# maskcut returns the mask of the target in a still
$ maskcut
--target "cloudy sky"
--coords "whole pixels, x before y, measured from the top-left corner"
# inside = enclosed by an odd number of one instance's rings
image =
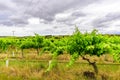
[[[79,28],[82,32],[87,31],[89,32],[90,31],[94,29],[97,29],[102,33],[119,34],[120,32],[120,0],[0,0],[0,36],[11,36],[13,35],[13,31],[15,31],[15,36],[23,36],[34,35],[34,33],[38,33],[42,35],[50,35],[48,34],[55,35],[66,35],[72,34],[73,30],[74,32],[75,25],[79,27]]]

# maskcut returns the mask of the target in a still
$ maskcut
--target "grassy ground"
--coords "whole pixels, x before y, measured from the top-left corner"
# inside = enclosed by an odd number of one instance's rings
[[[76,63],[72,66],[69,68],[66,67],[66,64],[68,63],[58,63],[58,64],[54,69],[49,72],[45,72],[45,71],[48,66],[48,62],[32,61],[23,61],[14,60],[10,61],[10,62],[8,67],[5,66],[5,61],[0,61],[0,80],[93,80],[94,76],[97,77],[97,80],[120,80],[120,65],[112,64],[103,64],[105,65],[101,64],[97,65],[99,70],[99,74],[98,75],[94,75],[93,70],[93,68],[89,65],[86,63]],[[85,71],[88,74],[86,75],[85,76]]]
[[[98,75],[95,75],[92,66],[91,66],[85,61],[80,58],[77,61],[74,65],[68,68],[68,67],[65,66],[68,64],[68,61],[70,58],[68,54],[65,54],[58,57],[58,60],[59,62],[55,68],[49,72],[45,72],[48,66],[48,62],[51,58],[51,55],[46,53],[41,56],[38,56],[34,51],[34,50],[29,52],[29,50],[26,50],[25,53],[25,58],[21,58],[21,55],[19,53],[14,55],[13,57],[11,53],[1,54],[0,55],[0,80],[120,80],[120,64],[114,61],[110,55],[105,55],[98,58],[99,57],[94,56],[91,58],[90,59],[97,62],[97,64],[99,71]],[[7,55],[10,62],[9,61],[9,65],[7,68],[6,63],[6,57]],[[88,57],[90,57],[89,55]]]

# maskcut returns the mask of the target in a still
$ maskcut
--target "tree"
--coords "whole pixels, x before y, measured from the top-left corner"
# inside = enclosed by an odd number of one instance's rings
[[[8,50],[8,48],[10,45],[6,39],[2,39],[1,41],[0,39],[0,52]]]
[[[28,49],[32,48],[34,44],[32,40],[29,38],[25,39],[23,39],[18,42],[18,45],[22,52],[22,57],[24,57],[24,49]]]
[[[35,37],[31,40],[35,43],[34,44],[32,47],[35,49],[36,49],[38,56],[39,54],[39,49],[43,47],[44,38],[38,34],[35,34]]]
[[[58,56],[63,54],[66,49],[66,40],[64,38],[60,39],[53,39],[52,37],[52,40],[48,40],[44,42],[48,43],[44,46],[44,51],[48,50],[52,55],[52,59],[49,61],[49,65],[46,71],[50,71],[52,69],[57,66],[57,58]],[[47,46],[47,44],[48,44],[48,45]]]
[[[71,59],[68,65],[69,66],[73,64],[76,60],[77,59],[78,59],[80,55],[82,58],[83,59],[87,61],[88,61],[89,64],[92,65],[96,74],[98,73],[98,69],[96,65],[96,62],[91,62],[89,58],[86,57],[87,54],[91,56],[94,55],[98,56],[98,57],[103,54],[108,53],[112,50],[111,49],[109,42],[107,42],[107,38],[106,38],[102,35],[97,33],[99,32],[97,30],[93,30],[91,33],[87,33],[83,34],[80,32],[78,28],[77,27],[75,31],[68,41],[68,44],[67,49],[71,56]]]
[[[115,63],[116,61],[120,62],[120,37],[118,36],[114,36],[116,35],[113,36],[109,38],[109,42],[111,43],[112,50],[114,61]]]

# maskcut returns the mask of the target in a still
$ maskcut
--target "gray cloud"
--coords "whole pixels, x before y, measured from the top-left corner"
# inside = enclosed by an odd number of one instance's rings
[[[0,4],[0,11],[5,11],[7,9],[8,11],[9,7],[1,3]]]
[[[120,13],[108,13],[107,15],[101,18],[95,19],[93,22],[93,26],[97,28],[102,27],[109,27],[109,25],[112,21],[119,20],[120,20]]]
[[[21,29],[20,34],[21,33],[25,32],[22,29],[23,28],[27,30],[31,33],[34,32],[39,32],[42,34],[58,34],[63,33],[72,32],[74,28],[73,25],[77,25],[81,31],[86,31],[84,30],[90,31],[94,28],[96,28],[100,31],[106,32],[113,31],[120,32],[115,30],[119,30],[120,12],[119,4],[120,2],[119,0],[113,1],[115,0],[0,0],[0,26],[1,24],[0,30],[4,31],[11,29],[12,32],[13,28],[18,31],[20,31],[16,29]],[[14,27],[14,25],[18,26],[20,27]],[[41,19],[39,20],[34,20],[36,19]],[[35,27],[35,28],[33,27],[34,25]],[[110,10],[113,9],[115,10]]]
[[[27,20],[30,18],[34,17],[38,18],[43,19],[46,24],[51,22],[55,20],[55,15],[59,13],[63,13],[65,11],[72,9],[83,9],[81,8],[87,5],[97,1],[98,0],[6,0],[6,2],[2,1],[0,1],[0,13],[3,13],[4,10],[6,14],[9,13],[9,15],[10,16],[6,15],[7,16],[6,20],[2,20],[1,15],[0,16],[1,20],[0,18],[0,23],[1,25],[3,21],[3,25],[8,25],[6,26],[17,24],[15,25],[20,24],[28,24]],[[70,25],[69,24],[71,25],[73,23],[69,23],[72,22],[75,18],[81,16],[82,16],[86,15],[80,12],[75,12],[70,16],[72,17],[65,20],[64,20],[60,22],[67,21],[63,23],[66,24]],[[13,18],[13,16],[16,17],[20,17],[18,18]],[[24,16],[27,15],[27,18]]]
[[[80,11],[76,11],[72,13],[72,16],[78,17],[82,17],[86,16],[86,14]]]
[[[104,32],[107,34],[120,34],[120,31],[112,30],[113,31]]]
[[[60,23],[69,25],[70,26],[75,25],[73,22],[77,19],[81,17],[86,17],[84,16],[88,15],[80,11],[75,11],[70,14],[72,15],[68,15],[70,16],[63,18],[59,18],[55,20]],[[68,11],[68,13],[69,13],[69,12]]]
[[[65,0],[67,1],[63,0],[58,0],[60,1],[56,0],[58,1],[54,0],[49,1],[45,0],[44,2],[40,0],[39,5],[38,3],[38,7],[37,5],[35,9],[34,5],[30,7],[34,8],[34,11],[29,10],[28,9],[27,14],[33,15],[32,16],[41,18],[47,21],[51,21],[54,20],[54,16],[58,13],[64,12],[65,10],[75,7],[77,7],[79,2],[79,5],[83,6],[82,5],[86,3],[82,3],[81,0],[75,0],[77,1],[71,0]]]
[[[10,20],[6,20],[4,21],[0,21],[0,24],[4,25],[11,26],[13,25],[11,21]]]
[[[83,0],[85,1],[81,0],[49,0],[51,1],[47,0],[36,0],[38,1],[34,0],[35,1],[31,0],[33,1],[29,0],[28,1],[22,0],[13,0],[18,6],[19,4],[21,8],[24,8],[24,14],[27,14],[33,17],[38,17],[36,18],[40,17],[38,18],[43,19],[49,22],[53,21],[55,19],[55,15],[58,13],[59,13],[63,12],[72,8],[80,8],[89,4],[95,1],[96,0]],[[73,14],[73,16],[80,16],[84,14],[79,13],[75,13],[77,14]]]
[[[24,20],[25,16],[24,18],[15,16],[13,17],[6,14],[2,14],[1,16],[0,14],[0,24],[8,26],[18,25],[23,24],[21,25],[26,24],[28,24],[28,22],[25,18]]]
[[[11,20],[13,19],[9,18],[17,13],[16,10],[17,12],[15,4],[10,0],[6,0],[6,2],[2,0],[0,2],[0,24],[3,25],[10,26],[14,25],[15,22]]]

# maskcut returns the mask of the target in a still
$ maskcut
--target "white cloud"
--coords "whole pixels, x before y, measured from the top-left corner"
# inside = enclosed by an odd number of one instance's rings
[[[99,1],[96,3],[91,4],[86,7],[84,7],[83,11],[84,11],[89,14],[94,14],[95,16],[98,15],[102,15],[100,16],[104,15],[103,16],[109,13],[114,12],[118,12],[119,11],[120,13],[120,7],[119,9],[120,1],[120,0],[102,0],[100,1]]]
[[[71,13],[58,13],[60,14],[56,14],[55,19],[59,21],[61,20],[65,20],[69,18],[71,15]]]
[[[118,20],[120,20],[119,13],[120,13],[120,9],[119,4],[120,4],[120,0],[114,0],[116,1],[112,0],[101,0],[97,2],[89,5],[83,8],[82,11],[86,13],[87,14],[87,18],[85,22],[88,21],[93,28],[97,28],[97,29],[101,31],[99,32],[106,33],[112,33],[110,32],[114,33],[114,32],[119,30],[120,26],[117,27],[115,24],[116,24],[116,20],[120,21]],[[118,22],[117,21],[117,25],[120,25],[120,23]]]
[[[40,24],[40,19],[38,18],[32,18],[28,19],[29,24]]]
[[[26,35],[33,35],[34,33],[34,32],[42,34],[70,34],[73,32],[75,24],[76,25],[77,25],[81,31],[90,31],[94,28],[95,28],[101,31],[99,32],[106,33],[110,33],[119,32],[120,26],[120,9],[119,4],[120,6],[120,0],[49,0],[32,0],[32,3],[31,0],[4,0],[6,1],[1,0],[0,3],[0,30],[2,30],[0,33],[1,37],[3,35],[11,35],[13,30],[15,30],[15,35],[19,36]]]

